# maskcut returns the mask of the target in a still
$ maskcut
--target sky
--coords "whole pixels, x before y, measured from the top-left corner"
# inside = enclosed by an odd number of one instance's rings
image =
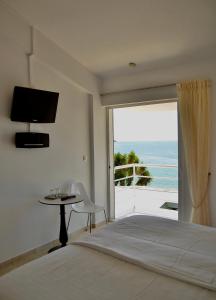
[[[166,141],[177,140],[178,135],[177,116],[177,102],[172,103],[145,105],[132,107],[113,109],[114,127],[114,140],[119,141]]]

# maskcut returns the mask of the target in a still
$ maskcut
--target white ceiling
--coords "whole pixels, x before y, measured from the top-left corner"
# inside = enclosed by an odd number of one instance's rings
[[[63,48],[91,71],[104,78],[115,75],[125,74],[163,67],[167,65],[208,58],[216,54],[216,0],[5,0],[5,2],[16,10],[22,15],[33,25]],[[131,61],[137,62],[137,68],[130,68],[126,65]]]

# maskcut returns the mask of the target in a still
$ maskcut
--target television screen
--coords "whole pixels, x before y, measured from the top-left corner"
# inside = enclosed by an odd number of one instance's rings
[[[24,122],[37,123],[54,123],[55,121],[57,107],[58,101],[59,93],[48,91],[29,88],[23,87],[15,86],[13,96],[13,100],[11,114],[11,120],[14,121]]]

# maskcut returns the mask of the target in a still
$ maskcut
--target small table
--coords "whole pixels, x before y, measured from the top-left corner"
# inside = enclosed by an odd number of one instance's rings
[[[76,195],[76,197],[66,200],[64,200],[64,201],[59,198],[55,199],[56,200],[44,199],[40,200],[39,202],[46,205],[59,205],[60,207],[60,227],[59,240],[61,244],[61,245],[55,247],[49,250],[48,253],[58,249],[67,245],[68,237],[66,226],[65,217],[65,205],[73,204],[78,203],[83,201],[83,200],[80,196]]]

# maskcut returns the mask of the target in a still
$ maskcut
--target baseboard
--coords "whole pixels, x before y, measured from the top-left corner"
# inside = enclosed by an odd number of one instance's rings
[[[42,256],[48,253],[48,250],[58,245],[59,245],[59,240],[55,240],[50,242],[36,248],[32,249],[17,256],[0,263],[0,276],[1,276],[18,267],[24,264]],[[85,226],[82,228],[74,232],[69,234],[68,240],[68,244],[79,238],[83,233],[87,231]],[[97,224],[92,224],[92,228],[94,229],[96,228],[97,229],[105,225],[105,221],[104,221]]]
[[[102,226],[106,225],[106,221],[101,221],[103,222],[100,222],[96,224],[92,224],[92,227],[93,229],[102,227]]]

